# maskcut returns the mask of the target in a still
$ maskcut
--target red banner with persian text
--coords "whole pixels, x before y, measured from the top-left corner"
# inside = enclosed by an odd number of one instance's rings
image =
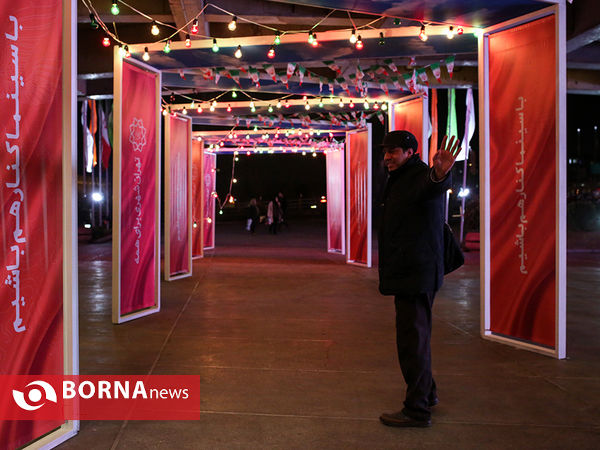
[[[188,171],[191,146],[191,138],[190,119],[169,115],[167,119],[170,125],[169,144],[170,196],[168,200],[170,211],[169,217],[170,221],[169,226],[169,250],[170,254],[169,261],[169,271],[171,275],[191,272],[189,260],[189,232],[188,189],[189,175]]]
[[[192,229],[192,258],[203,257],[203,241],[202,237],[203,211],[202,207],[203,203],[203,153],[204,149],[203,142],[193,138],[192,143],[192,218],[193,222]]]
[[[216,155],[212,153],[204,153],[203,159],[204,179],[203,203],[204,245],[204,249],[211,249],[215,247],[215,207],[216,185]]]
[[[412,100],[399,103],[393,104],[393,130],[405,130],[411,132],[416,138],[419,144],[418,152],[422,155],[423,137],[423,97],[419,97]]]
[[[345,225],[344,180],[344,151],[328,151],[326,157],[327,187],[327,215],[328,237],[328,251],[335,251],[343,253],[345,250],[344,240],[345,236],[344,229]]]
[[[490,110],[490,188],[491,208],[490,212],[491,256],[490,323],[492,332],[550,347],[555,347],[556,225],[555,215],[556,181],[556,102],[555,17],[549,16],[512,29],[492,34],[489,40]]]
[[[121,255],[120,262],[121,290],[120,313],[123,315],[154,306],[157,302],[155,291],[156,279],[155,263],[157,257],[155,245],[156,232],[156,206],[155,202],[157,185],[156,174],[157,161],[156,154],[156,113],[157,103],[155,86],[157,74],[146,71],[123,60],[122,81],[121,185]]]
[[[16,2],[3,1],[0,6],[0,137],[3,141],[0,151],[0,227],[2,231],[0,299],[0,374],[62,374],[64,370],[63,347],[63,262],[62,116],[62,2],[53,0],[20,0]],[[62,420],[31,421],[5,421],[0,421],[0,442],[2,447],[17,448],[61,425]]]
[[[368,187],[369,173],[369,134],[366,130],[354,133],[348,133],[347,138],[347,152],[349,177],[348,184],[349,203],[348,207],[349,233],[348,260],[355,263],[364,264],[369,264],[369,191]]]

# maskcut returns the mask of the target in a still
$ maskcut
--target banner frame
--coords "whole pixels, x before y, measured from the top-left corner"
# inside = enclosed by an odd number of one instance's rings
[[[77,130],[76,108],[77,64],[77,9],[75,0],[62,0],[62,168],[63,209],[62,213],[63,227],[62,233],[63,243],[62,283],[63,291],[63,374],[79,375],[79,356],[78,281],[77,204]],[[66,420],[61,426],[52,431],[25,444],[25,449],[53,448],[73,437],[80,431],[80,420]]]
[[[341,243],[341,249],[339,250],[331,248],[331,243],[329,229],[329,208],[327,211],[327,218],[328,222],[327,233],[327,245],[328,253],[343,255],[347,254],[346,253],[346,228],[345,224],[346,220],[345,198],[343,198],[344,207],[342,212]],[[339,150],[345,154],[342,157],[342,161],[344,164],[342,179],[345,184],[345,157],[346,149]],[[326,159],[326,189],[329,185],[329,180],[327,166],[327,156],[331,153],[327,152]],[[327,205],[329,205],[329,199],[327,196]],[[345,192],[345,185],[342,190],[342,192]]]
[[[395,131],[395,122],[394,120],[395,106],[404,103],[410,102],[422,98],[422,135],[421,142],[419,142],[421,153],[421,158],[425,163],[429,165],[429,136],[428,136],[430,129],[429,106],[428,95],[424,95],[422,92],[418,94],[413,94],[391,102],[389,102],[388,117],[389,131]],[[427,88],[427,92],[429,92],[429,88]]]
[[[194,139],[199,139],[199,142],[201,142],[200,167],[201,181],[200,191],[201,203],[201,210],[203,205],[203,184],[204,162],[204,143],[200,136],[194,136],[194,132],[192,130],[192,143],[191,147],[192,157],[191,155],[192,163],[192,172],[193,170],[193,159],[194,145],[193,143]],[[199,226],[197,223],[197,228],[200,228],[200,242],[202,243],[200,251],[200,254],[194,255],[193,252],[194,247],[192,242],[192,260],[200,259],[204,258],[204,249],[203,245],[204,241],[204,233],[203,218]],[[193,232],[193,222],[194,218],[192,214],[192,234]],[[192,209],[191,211],[193,215],[193,206],[194,202],[192,198]],[[192,189],[193,187],[193,177],[192,179]],[[192,235],[192,240],[193,242],[193,233]]]
[[[192,276],[192,228],[193,224],[192,209],[192,197],[191,193],[192,185],[192,156],[191,152],[192,142],[192,119],[182,114],[176,113],[173,117],[165,116],[165,144],[164,167],[164,175],[165,179],[164,186],[164,277],[165,281],[172,281]],[[188,139],[187,146],[187,197],[186,201],[188,210],[188,240],[187,244],[188,250],[188,263],[189,271],[172,275],[170,273],[170,221],[171,217],[170,208],[171,182],[171,177],[170,170],[171,166],[170,155],[171,150],[170,145],[171,128],[170,121],[172,118],[185,121],[187,122]]]
[[[366,127],[353,130],[346,132],[345,159],[345,173],[346,211],[349,211],[350,205],[350,152],[348,148],[349,139],[347,138],[352,134],[367,131],[368,135],[367,159],[368,163],[367,168],[367,258],[367,263],[361,263],[350,259],[351,247],[350,218],[348,212],[346,215],[346,236],[347,240],[346,247],[346,263],[362,267],[372,268],[372,125],[368,122]]]
[[[480,171],[480,230],[483,244],[480,256],[480,304],[480,333],[483,339],[499,342],[559,359],[566,359],[566,177],[566,9],[564,1],[559,2],[544,0],[553,6],[486,28],[478,41],[479,100],[480,108],[479,117],[481,130],[480,135],[480,156],[482,164]],[[555,15],[556,81],[556,104],[555,108],[556,136],[555,158],[556,164],[555,208],[556,230],[555,267],[556,271],[555,304],[555,348],[550,348],[537,344],[497,334],[491,331],[491,239],[490,228],[491,224],[490,211],[491,207],[490,188],[490,162],[489,53],[489,35],[546,17],[550,15]]]
[[[203,256],[205,250],[211,250],[215,249],[216,245],[215,235],[216,223],[216,202],[213,201],[213,206],[212,215],[213,225],[211,228],[212,241],[213,245],[208,247],[204,246],[204,240],[203,243]],[[203,175],[204,173],[204,155],[208,154],[215,158],[215,168],[217,167],[218,157],[217,153],[211,152],[207,152],[205,147],[203,147],[202,170]],[[205,197],[203,194],[202,201],[202,210],[204,213],[204,201]],[[213,187],[216,192],[216,174],[215,176],[215,183]],[[202,235],[202,239],[205,240],[204,231],[203,229]],[[203,217],[203,222],[202,226],[204,227],[204,221],[207,217]],[[202,188],[204,191],[204,182]]]
[[[114,46],[114,93],[113,112],[114,116],[113,127],[113,212],[112,277],[112,324],[120,324],[155,313],[160,311],[161,304],[160,291],[160,234],[161,166],[161,115],[160,111],[161,87],[161,72],[153,67],[131,58],[126,59],[126,62],[149,72],[156,74],[155,87],[156,103],[156,146],[155,150],[156,158],[155,176],[156,180],[155,207],[155,296],[156,302],[154,306],[129,313],[121,316],[121,264],[120,260],[121,252],[120,226],[121,222],[121,164],[122,150],[121,146],[122,130],[122,70],[124,59],[120,55],[118,46]]]

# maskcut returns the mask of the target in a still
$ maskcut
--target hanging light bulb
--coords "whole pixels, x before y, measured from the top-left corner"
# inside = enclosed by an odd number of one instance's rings
[[[380,38],[379,41],[379,45],[385,45],[385,41],[383,32],[380,32],[379,34]]]
[[[197,111],[200,115],[203,111],[203,110],[200,104],[197,109]]]
[[[258,127],[255,125],[253,129],[255,132],[258,131]]]
[[[354,45],[357,41],[356,31],[353,29],[351,33],[351,35],[349,39],[349,42]]]
[[[219,46],[218,46],[216,38],[213,38],[213,40],[212,51],[216,53],[217,52],[219,52]]]
[[[357,39],[356,44],[355,46],[357,50],[361,50],[363,49],[364,45],[362,41],[360,34]]]
[[[191,46],[191,39],[189,34],[186,34],[185,46],[188,48],[192,47]]]
[[[228,25],[228,29],[231,31],[235,31],[237,27],[237,17],[235,16],[234,15],[231,21]]]
[[[349,105],[350,108],[353,109],[355,105],[354,104],[352,100],[350,100]]]
[[[307,101],[306,100],[305,106],[305,110],[310,110],[311,107],[310,106],[309,102]]]
[[[268,110],[269,113],[272,113],[273,112],[273,108],[272,105],[269,105]]]
[[[317,47],[318,45],[317,36],[315,32],[313,35],[313,40],[311,44],[313,47]]]
[[[165,116],[169,113],[168,112],[167,109],[163,107],[162,111],[162,115]]]
[[[422,25],[420,30],[419,37],[423,42],[427,41],[428,37],[425,30],[425,25]]]
[[[160,31],[158,27],[156,22],[154,20],[152,23],[151,30],[151,34],[155,36],[159,35]]]
[[[218,101],[214,100],[213,99],[212,106],[216,108],[218,103],[216,102]]]
[[[97,29],[99,28],[99,24],[97,22],[95,17],[93,13],[91,13],[89,14],[90,20],[90,25],[93,29]]]
[[[235,57],[239,59],[243,56],[242,55],[241,45],[238,45],[238,46],[234,54]]]
[[[367,100],[368,99],[365,99],[363,105],[364,109],[369,109],[369,104]]]
[[[314,40],[313,32],[311,31],[310,30],[308,37],[308,43],[312,45],[312,44]]]
[[[267,54],[268,58],[273,59],[275,56],[275,51],[274,46],[271,46]]]
[[[280,100],[278,100],[276,106],[279,110],[280,109],[282,105]]]
[[[286,98],[285,103],[285,108],[289,108],[290,106],[288,101]]]
[[[149,61],[150,57],[148,50],[148,47],[146,47],[145,46],[143,55],[142,57],[145,62]]]
[[[164,53],[168,53],[167,54],[171,51],[170,45],[171,41],[169,39],[165,44],[164,48],[163,49]]]
[[[381,109],[381,110],[386,111],[388,109],[387,102],[382,102]]]
[[[255,108],[255,104],[253,100],[251,100],[249,105],[251,109],[252,108]]]
[[[231,112],[232,110],[230,103],[229,105],[228,103],[227,112]]]
[[[281,33],[277,32],[274,40],[274,45],[279,45],[281,43],[280,34]]]
[[[105,47],[109,47],[110,45],[110,39],[108,37],[104,37],[102,41],[102,45]]]
[[[183,106],[182,114],[187,115],[188,113],[186,108],[184,107]]]
[[[190,109],[195,109],[195,100],[192,100],[192,102],[190,106]]]
[[[319,107],[322,108],[323,108],[323,99],[321,96],[319,102]]]
[[[125,45],[124,48],[124,54],[125,58],[130,58],[131,56],[128,45]]]
[[[344,107],[344,103],[342,98],[340,98],[339,103],[339,107]]]
[[[458,35],[462,35],[464,33],[464,29],[462,27],[458,27],[457,29],[457,33]]]
[[[191,30],[190,30],[192,34],[197,34],[199,29],[198,26],[198,18],[194,19],[192,23]]]
[[[116,1],[112,3],[111,12],[115,16],[119,14],[120,12],[119,6],[118,6]]]
[[[379,108],[379,103],[377,102],[375,102],[374,106],[373,106],[375,110],[378,110]]]
[[[215,110],[215,106],[211,104],[210,108],[208,109],[212,112],[216,111]]]
[[[448,39],[453,39],[453,38],[455,34],[454,28],[453,26],[449,26],[448,30],[446,34]]]

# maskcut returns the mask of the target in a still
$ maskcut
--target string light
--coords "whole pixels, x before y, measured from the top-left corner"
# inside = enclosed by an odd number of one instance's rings
[[[274,46],[271,46],[267,54],[268,58],[273,59],[275,56],[275,51]]]
[[[110,45],[110,39],[108,37],[104,37],[102,41],[102,45],[105,47],[109,47]]]
[[[310,105],[308,101],[306,101],[305,108],[305,110],[310,110]]]
[[[280,100],[278,100],[276,106],[279,110],[280,109],[282,105]]]
[[[231,31],[235,31],[237,27],[237,17],[235,16],[234,15],[231,21],[228,25],[228,29]]]
[[[379,103],[377,102],[375,102],[374,106],[373,106],[375,110],[378,110],[379,108]]]
[[[203,110],[200,104],[197,109],[197,111],[200,115],[203,111]]]
[[[425,30],[425,25],[422,25],[420,31],[419,35],[418,36],[423,42],[427,41],[428,37]]]
[[[318,45],[317,36],[315,32],[313,35],[313,40],[311,44],[313,47],[317,47]]]
[[[369,104],[367,100],[368,99],[365,99],[363,105],[364,109],[369,109]]]
[[[119,6],[118,6],[116,1],[112,3],[111,12],[115,16],[119,14],[120,12]]]
[[[125,45],[124,48],[124,54],[125,58],[130,58],[131,56],[128,45]]]
[[[354,104],[352,100],[350,100],[349,105],[350,108],[353,109],[355,105]]]
[[[215,111],[215,105],[213,104],[212,103],[209,109],[212,113],[213,112]]]
[[[349,42],[354,45],[357,41],[356,31],[353,29],[351,33],[351,35],[349,39]]]
[[[186,108],[184,107],[183,106],[182,114],[187,115],[188,113]]]
[[[289,108],[290,106],[288,100],[286,100],[285,103],[285,108]]]
[[[191,30],[190,30],[192,34],[197,34],[199,29],[198,28],[198,19],[194,19],[192,23],[192,25]]]
[[[142,57],[144,61],[149,61],[150,57],[148,50],[148,47],[145,47],[143,57]]]
[[[322,108],[323,108],[323,99],[321,96],[319,102],[319,107]]]
[[[379,45],[385,45],[385,41],[383,32],[380,32],[379,34],[380,38],[379,41]]]
[[[192,100],[192,102],[190,106],[190,109],[195,109],[195,100]]]
[[[191,39],[189,34],[186,34],[185,46],[188,48],[192,47],[191,46]]]
[[[453,38],[455,34],[454,28],[453,26],[449,26],[448,30],[446,34],[448,39],[453,39]]]
[[[213,38],[213,41],[212,50],[214,53],[219,52],[219,46],[218,46],[216,38]]]
[[[156,22],[154,20],[152,23],[151,30],[151,34],[155,36],[159,35],[160,31],[158,27]]]
[[[274,45],[279,45],[281,43],[280,34],[281,33],[277,32],[274,40]]]
[[[171,51],[170,45],[171,41],[169,39],[165,44],[164,48],[163,49],[164,53],[168,53],[167,54]]]
[[[312,45],[312,44],[314,40],[313,32],[311,30],[309,33],[308,39],[308,43]]]
[[[384,112],[385,111],[388,109],[387,102],[382,102],[381,108]]]
[[[251,100],[249,105],[251,109],[254,108],[255,108],[255,104],[253,100]]]
[[[238,45],[238,46],[234,54],[235,57],[239,59],[243,56],[242,55],[241,45]]]
[[[229,105],[228,103],[227,112],[231,112],[232,110],[230,103]]]
[[[364,46],[363,42],[362,41],[360,34],[356,42],[356,49],[358,50],[362,50]]]
[[[232,92],[232,98],[237,98],[237,93],[234,89]]]
[[[215,100],[213,100],[212,105],[215,109],[217,106],[217,101]]]
[[[344,107],[344,103],[342,98],[340,98],[339,103],[339,107]]]
[[[269,113],[272,113],[273,112],[273,108],[272,105],[269,105],[268,110]]]
[[[462,27],[458,27],[457,29],[457,33],[458,35],[462,35],[464,33],[464,29]]]

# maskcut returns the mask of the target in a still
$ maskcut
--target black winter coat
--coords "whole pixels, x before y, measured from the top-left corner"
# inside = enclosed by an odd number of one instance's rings
[[[379,291],[385,295],[409,295],[427,292],[434,293],[442,286],[444,273],[443,250],[444,194],[451,184],[450,176],[437,183],[431,179],[431,170],[417,155],[413,155],[406,163],[396,170],[391,172],[385,189],[382,218],[378,236],[379,258]]]

